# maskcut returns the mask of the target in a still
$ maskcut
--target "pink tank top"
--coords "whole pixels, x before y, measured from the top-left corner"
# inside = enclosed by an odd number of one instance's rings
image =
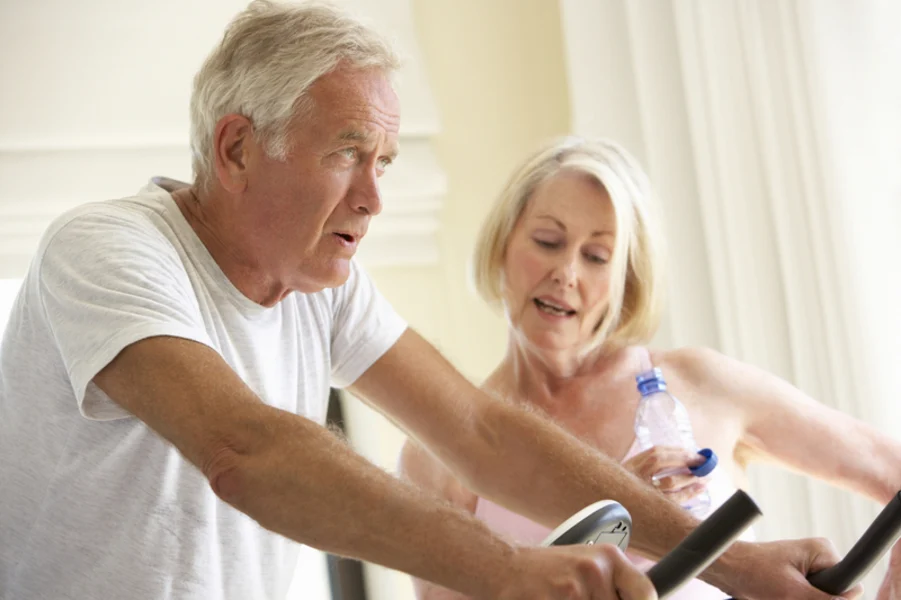
[[[474,514],[494,531],[519,545],[538,545],[550,534],[550,529],[531,520],[483,498],[478,498]],[[687,583],[674,594],[669,597],[673,600],[721,600],[729,598],[724,592],[700,580],[696,579]],[[727,474],[716,468],[709,478],[707,488],[711,498],[711,512],[722,505],[736,490],[728,481]],[[627,552],[629,559],[643,572],[648,570],[655,562],[635,554]],[[624,459],[627,460],[639,452],[638,440],[636,438]],[[741,539],[745,541],[754,541],[753,530],[748,529]],[[650,368],[649,356],[642,368]]]

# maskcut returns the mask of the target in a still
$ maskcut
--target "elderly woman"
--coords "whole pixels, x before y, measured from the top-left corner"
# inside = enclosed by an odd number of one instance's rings
[[[513,175],[483,227],[475,255],[475,284],[487,302],[502,307],[510,325],[507,354],[484,383],[484,388],[503,400],[530,405],[609,455],[620,459],[632,471],[680,504],[706,489],[715,508],[745,483],[745,468],[750,461],[765,459],[864,494],[883,504],[901,487],[901,445],[872,428],[815,401],[779,378],[708,349],[652,350],[646,346],[656,330],[660,313],[661,258],[646,176],[634,159],[614,142],[564,137],[537,152]],[[704,480],[688,474],[655,479],[656,472],[693,465],[699,456],[682,449],[659,446],[641,453],[632,429],[640,396],[636,388],[636,374],[659,366],[673,394],[685,404],[698,445],[716,450],[720,465]],[[402,475],[483,519],[490,527],[523,544],[537,544],[549,530],[476,495],[456,481],[436,459],[411,441],[401,452]],[[697,579],[680,590],[678,598],[697,600],[724,598],[724,593]],[[418,598],[448,600],[462,597],[418,580]],[[887,577],[879,599],[892,597],[893,577]],[[636,555],[632,559],[646,568],[650,563]]]

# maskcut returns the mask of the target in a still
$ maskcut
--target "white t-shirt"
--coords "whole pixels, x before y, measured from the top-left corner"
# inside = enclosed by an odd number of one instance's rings
[[[90,381],[127,345],[151,336],[166,335],[194,340],[215,349],[254,391],[269,404],[324,423],[330,386],[349,386],[395,343],[407,326],[355,263],[344,286],[311,294],[293,293],[273,308],[263,308],[242,295],[221,272],[168,193],[151,183],[133,198],[85,205],[58,218],[46,233],[16,301],[0,349],[0,599],[150,599],[243,600],[284,598],[296,563],[298,545],[265,529],[215,496],[204,477],[175,448],[113,402]]]

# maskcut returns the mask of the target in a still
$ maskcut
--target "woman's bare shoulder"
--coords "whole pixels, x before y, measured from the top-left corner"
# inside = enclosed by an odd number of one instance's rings
[[[714,349],[706,347],[682,347],[673,349],[651,351],[654,364],[662,368],[669,383],[684,392],[685,398],[706,405],[716,405],[720,411],[728,406],[741,404],[741,399],[749,390],[748,366]]]
[[[719,352],[709,347],[682,347],[671,349],[650,349],[651,358],[655,366],[659,366],[669,373],[676,375],[682,380],[698,385],[708,385],[723,381],[730,370],[734,369],[738,363]]]

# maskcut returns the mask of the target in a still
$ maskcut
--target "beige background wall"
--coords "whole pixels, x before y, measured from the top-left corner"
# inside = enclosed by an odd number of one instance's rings
[[[551,136],[567,133],[569,125],[569,109],[557,2],[542,0],[413,0],[414,16],[427,76],[442,121],[441,133],[432,139],[435,152],[448,177],[449,187],[442,222],[441,266],[436,269],[383,269],[373,273],[381,288],[418,329],[435,341],[466,374],[479,380],[499,357],[504,345],[503,323],[472,292],[467,283],[467,265],[482,218],[513,167],[535,146]],[[442,321],[435,323],[435,314],[447,315]]]

